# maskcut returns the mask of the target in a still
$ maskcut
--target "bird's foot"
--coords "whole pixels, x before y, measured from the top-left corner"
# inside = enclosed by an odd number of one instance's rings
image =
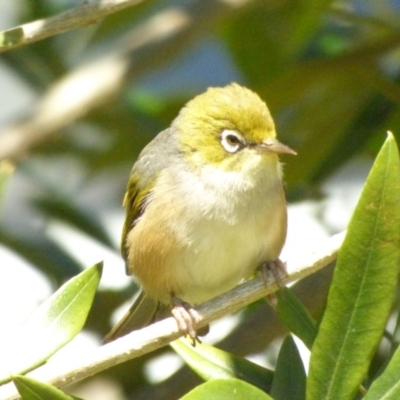
[[[192,345],[195,346],[196,342],[201,343],[196,331],[195,326],[200,320],[200,314],[189,304],[174,296],[172,296],[171,299],[172,308],[171,312],[177,323],[180,332],[185,336],[189,335],[192,341]]]

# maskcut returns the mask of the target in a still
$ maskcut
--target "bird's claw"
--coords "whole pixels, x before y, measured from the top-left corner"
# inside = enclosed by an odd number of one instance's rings
[[[183,301],[179,299],[172,295],[172,308],[171,312],[177,323],[179,331],[185,336],[189,336],[192,341],[192,345],[195,346],[196,342],[201,343],[200,339],[198,337],[197,332],[195,328],[196,324],[200,321],[200,315],[190,304]]]

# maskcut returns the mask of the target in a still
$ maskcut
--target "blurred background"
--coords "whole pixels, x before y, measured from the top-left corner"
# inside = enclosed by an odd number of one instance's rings
[[[275,120],[280,140],[297,151],[298,157],[284,157],[286,189],[289,206],[289,234],[282,258],[289,261],[315,249],[322,240],[345,229],[375,156],[390,130],[399,138],[400,126],[400,1],[248,0],[138,1],[136,5],[92,24],[0,55],[0,160],[11,160],[14,170],[1,196],[0,213],[0,314],[3,330],[11,329],[70,277],[102,259],[105,263],[101,286],[85,330],[55,357],[68,357],[83,348],[98,346],[104,335],[128,307],[136,288],[125,272],[119,252],[119,239],[124,216],[122,200],[131,167],[143,146],[170,124],[184,103],[210,86],[221,86],[235,81],[256,91],[267,103]],[[201,381],[168,347],[107,371],[75,386],[74,393],[87,399],[176,399]],[[211,332],[204,341],[272,368],[284,330],[265,301],[260,301],[237,315],[230,316],[212,325]],[[21,24],[55,15],[82,3],[69,0],[1,0],[0,5],[0,29],[5,30]],[[323,307],[332,268],[327,268],[295,285],[296,292],[316,318]]]

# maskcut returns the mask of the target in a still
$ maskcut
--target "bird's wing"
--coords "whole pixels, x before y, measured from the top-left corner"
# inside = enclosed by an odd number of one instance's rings
[[[125,195],[123,204],[126,210],[126,216],[122,232],[121,245],[121,253],[125,261],[127,261],[127,254],[126,239],[128,234],[130,230],[134,228],[135,221],[142,215],[145,209],[146,203],[146,199],[152,189],[145,190],[141,188],[140,181],[140,177],[133,170],[128,184],[127,191]],[[129,275],[129,270],[126,264],[126,271]]]
[[[121,251],[123,257],[126,262],[127,258],[126,238],[131,229],[134,229],[135,221],[144,213],[147,203],[147,198],[151,193],[157,178],[164,169],[170,167],[172,163],[177,163],[178,146],[176,143],[177,137],[176,133],[172,128],[168,128],[160,133],[144,148],[139,157],[132,170],[123,204],[126,210],[126,217],[122,232]],[[130,274],[127,266],[126,268],[127,274]]]

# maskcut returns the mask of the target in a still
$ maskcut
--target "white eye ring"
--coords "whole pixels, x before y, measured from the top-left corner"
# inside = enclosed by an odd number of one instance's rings
[[[232,130],[224,130],[221,135],[221,144],[227,152],[231,153],[235,153],[242,149],[244,146],[244,140],[242,136],[236,131]]]

